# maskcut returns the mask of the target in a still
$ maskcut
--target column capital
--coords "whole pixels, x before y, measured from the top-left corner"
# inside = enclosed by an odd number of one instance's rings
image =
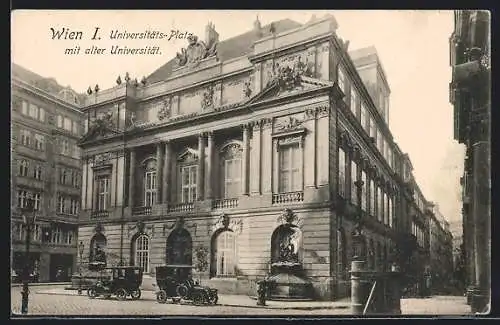
[[[214,131],[211,130],[209,131],[204,132],[208,139],[209,138],[213,138],[214,136]]]
[[[245,130],[249,130],[251,129],[253,124],[254,124],[254,122],[251,122],[247,123],[243,123],[241,126],[242,129]]]

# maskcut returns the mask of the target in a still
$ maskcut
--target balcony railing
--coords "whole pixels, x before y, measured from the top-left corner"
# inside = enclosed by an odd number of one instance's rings
[[[91,219],[98,219],[105,218],[109,217],[109,211],[103,210],[96,210],[91,212]]]
[[[190,202],[186,203],[179,203],[170,205],[168,209],[169,212],[186,212],[193,211],[194,209],[194,204],[193,202]]]
[[[286,204],[290,203],[303,202],[304,198],[304,194],[303,191],[298,191],[294,192],[289,192],[285,193],[273,194],[272,203],[275,204]]]
[[[230,198],[226,199],[215,199],[213,202],[213,209],[225,209],[234,208],[238,207],[238,202],[239,204],[238,198]]]
[[[152,210],[151,206],[141,206],[139,207],[133,207],[132,210],[132,214],[135,215],[151,215],[152,211]]]

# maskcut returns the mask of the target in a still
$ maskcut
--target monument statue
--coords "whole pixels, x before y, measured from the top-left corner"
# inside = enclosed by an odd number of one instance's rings
[[[187,48],[183,48],[180,53],[177,51],[176,57],[177,65],[179,66],[192,65],[198,63],[199,61],[209,57],[216,56],[217,52],[216,48],[218,43],[216,39],[207,40],[208,44],[202,41],[198,40],[198,36],[192,35],[188,37],[188,44]]]

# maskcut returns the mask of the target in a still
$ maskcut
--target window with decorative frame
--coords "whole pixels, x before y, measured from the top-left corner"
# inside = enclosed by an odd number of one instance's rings
[[[286,138],[278,140],[278,192],[283,193],[298,191],[303,191],[302,158],[302,152],[301,137],[295,138]]]
[[[59,128],[63,128],[64,122],[63,123],[64,119],[63,116],[59,115],[57,117],[57,127]]]
[[[28,176],[29,168],[29,163],[27,160],[23,159],[19,161],[19,166],[18,175],[21,176]]]
[[[180,170],[181,178],[181,203],[187,203],[194,202],[197,197],[197,173],[198,165],[184,165],[186,166],[181,166]]]
[[[42,175],[43,167],[40,165],[35,165],[33,171],[33,177],[38,180],[40,180],[42,179]]]
[[[27,207],[27,201],[29,197],[29,195],[28,191],[24,190],[18,190],[17,195],[18,202],[18,206],[19,208],[23,208]]]
[[[78,199],[72,198],[70,200],[70,214],[73,215],[78,215],[79,211],[79,204]]]
[[[97,178],[97,210],[100,211],[104,211],[108,209],[110,204],[110,176],[106,174],[107,175],[99,175]]]
[[[42,122],[46,121],[45,120],[45,110],[43,108],[39,108],[39,120]]]
[[[78,123],[76,121],[72,121],[72,133],[76,135],[80,134],[79,133],[78,127]]]
[[[21,129],[20,132],[21,144],[24,146],[30,146],[31,144],[31,132],[27,130],[23,129]]]
[[[388,225],[389,221],[389,209],[387,208],[388,204],[388,197],[387,192],[384,191],[384,209],[383,213],[384,217],[384,224]]]
[[[221,166],[222,168],[221,173],[224,177],[224,182],[222,185],[222,193],[224,198],[234,198],[238,196],[241,192],[242,159],[242,149],[240,144],[234,143],[229,143],[222,148],[220,153],[221,159]]]
[[[29,106],[28,102],[23,100],[22,103],[22,109],[21,111],[23,115],[25,115],[29,116]]]
[[[369,131],[369,119],[368,121],[369,116],[367,113],[366,107],[363,101],[361,101],[360,112],[360,122],[364,130],[368,133]]]
[[[143,273],[150,273],[150,262],[149,251],[150,247],[149,242],[149,237],[145,234],[141,234],[135,239],[134,246],[134,266],[142,267]]]
[[[64,129],[67,131],[71,132],[72,130],[72,120],[70,118],[66,117],[64,117]]]
[[[35,149],[38,150],[43,151],[45,147],[45,136],[40,134],[36,134],[34,135],[34,139]]]
[[[215,264],[216,266],[214,275],[218,277],[228,277],[235,276],[236,262],[236,238],[234,233],[230,230],[225,230],[217,233],[215,238],[213,247],[214,251]]]
[[[344,93],[345,94],[347,94],[347,86],[346,79],[345,75],[343,71],[343,69],[339,64],[338,69],[338,76],[337,80],[339,87]]]
[[[351,89],[350,104],[350,108],[352,112],[356,117],[357,115],[357,106],[358,98],[356,90],[353,86]]]
[[[29,106],[29,116],[34,119],[38,119],[38,109],[37,105],[30,103]]]
[[[41,210],[41,201],[42,203],[41,193],[33,193],[34,206],[34,210]]]
[[[61,195],[58,195],[57,202],[57,209],[58,213],[63,214],[65,213],[66,209],[66,200],[65,196]]]
[[[154,205],[156,201],[157,191],[157,169],[156,160],[151,158],[144,162],[144,206],[150,207]]]
[[[357,163],[353,160],[351,160],[351,203],[355,205],[357,205],[357,188],[355,182],[356,184],[357,178],[357,172],[358,168]]]
[[[370,187],[369,191],[370,195],[370,207],[369,212],[371,216],[375,216],[376,195],[375,190],[375,183],[373,179],[371,179],[370,182]]]
[[[63,232],[59,226],[56,226],[52,228],[51,235],[51,243],[55,243],[56,244],[62,243],[62,234]]]
[[[394,209],[393,203],[393,199],[390,195],[389,200],[389,225],[392,229],[393,225]]]
[[[377,197],[378,201],[377,208],[377,220],[380,222],[384,221],[383,220],[383,199],[382,188],[379,186],[377,186]]]
[[[59,183],[63,185],[65,185],[67,181],[67,177],[68,171],[66,169],[62,168],[60,170],[60,174]]]
[[[366,174],[364,170],[361,170],[361,181],[363,182],[361,194],[361,207],[363,211],[367,211],[367,179]]]
[[[375,141],[377,138],[377,128],[375,122],[375,121],[371,115],[369,115],[369,136],[373,138]]]
[[[345,151],[340,147],[339,146],[338,160],[339,168],[338,166],[339,171],[338,186],[338,192],[340,196],[345,198],[346,194],[347,183],[345,182],[347,181],[346,156]]]

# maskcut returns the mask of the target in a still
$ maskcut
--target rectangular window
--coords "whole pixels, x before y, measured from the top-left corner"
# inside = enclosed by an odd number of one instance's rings
[[[393,200],[392,197],[389,197],[389,225],[392,229],[393,226],[394,210],[393,204]]]
[[[97,182],[98,180],[98,190],[97,207],[99,211],[103,211],[108,209],[109,205],[110,195],[110,180],[109,176],[105,175],[107,176],[102,176],[98,177]]]
[[[360,122],[364,130],[368,133],[369,131],[369,125],[368,127],[369,122],[367,119],[367,113],[365,104],[362,102],[361,101],[360,114]]]
[[[79,134],[78,129],[78,123],[75,121],[73,121],[72,124],[72,130],[73,134],[77,135]]]
[[[374,182],[373,178],[371,181],[370,179],[370,215],[375,216],[375,212],[376,196]]]
[[[339,64],[338,73],[338,80],[337,80],[339,87],[344,93],[345,94],[347,94],[346,87],[346,83],[345,76],[343,70]]]
[[[17,204],[19,208],[24,208],[27,206],[28,192],[25,190],[18,190],[17,194],[18,204]]]
[[[144,205],[150,207],[154,205],[156,200],[157,187],[156,182],[157,184],[156,175],[156,171],[149,171],[145,173],[144,185],[145,187]]]
[[[350,104],[350,108],[353,114],[356,115],[357,115],[357,101],[358,103],[357,95],[356,91],[354,87],[352,87],[351,90]]]
[[[44,135],[39,134],[35,134],[34,139],[35,145],[35,149],[38,150],[43,151],[45,147],[45,139]]]
[[[226,159],[224,162],[224,198],[232,198],[236,197],[240,194],[241,190],[241,159]]]
[[[216,276],[233,276],[235,272],[235,239],[232,231],[224,231],[219,234],[216,239],[216,250],[215,254],[216,258]]]
[[[352,160],[351,163],[351,200],[352,204],[357,204],[357,190],[356,186],[357,176],[357,166],[356,162]]]
[[[25,146],[30,146],[31,144],[31,132],[27,130],[20,130],[21,144]]]
[[[29,105],[26,101],[22,101],[22,114],[28,116],[29,114]]]
[[[73,198],[71,198],[70,201],[70,214],[73,215],[78,215],[79,210],[78,207],[78,200]]]
[[[70,132],[72,131],[72,120],[66,117],[64,119],[64,129]]]
[[[61,142],[61,154],[67,156],[70,154],[70,146],[68,140],[64,139]]]
[[[58,244],[62,242],[62,232],[60,228],[59,227],[55,227],[52,229],[51,236],[51,243],[53,243]]]
[[[279,147],[279,192],[282,193],[298,191],[302,190],[301,159],[300,155],[301,151],[299,144],[289,145]]]
[[[59,183],[65,185],[67,181],[68,171],[62,168],[61,168],[59,172],[60,173],[59,176]]]
[[[59,128],[63,128],[63,117],[60,115],[58,115],[57,118],[57,127]]]
[[[388,197],[386,192],[384,192],[384,196],[383,200],[384,206],[384,214],[383,212],[384,218],[384,224],[388,225],[386,224],[390,223],[388,222],[389,216],[389,212],[387,207],[388,205]]]
[[[375,120],[370,116],[369,117],[369,136],[375,139],[376,141],[377,135],[377,129],[375,124]]]
[[[43,108],[39,108],[39,120],[42,122],[46,121],[45,120],[45,110]]]
[[[63,195],[59,195],[57,201],[57,209],[58,213],[63,214],[65,213],[66,207],[66,201],[64,196]]]
[[[34,193],[33,195],[34,205],[34,209],[36,210],[40,210],[41,208],[41,193]]]
[[[380,222],[384,221],[383,220],[383,196],[381,187],[378,186],[377,189],[377,201],[378,199],[377,206],[377,220]]]
[[[34,119],[38,119],[38,107],[34,104],[30,103],[29,106],[29,116]]]
[[[72,155],[73,158],[78,159],[80,158],[80,147],[79,149],[78,145],[74,144],[73,146]]]
[[[384,139],[382,138],[382,134],[379,129],[378,131],[377,129],[377,147],[380,153],[383,154],[383,141]]]
[[[363,211],[367,211],[367,179],[366,174],[364,170],[362,170],[361,173],[361,181],[363,182],[361,194],[361,207]]]
[[[33,173],[33,177],[38,180],[41,180],[42,178],[42,166],[40,165],[36,165],[34,168]]]
[[[343,149],[339,147],[339,153],[338,157],[339,161],[338,162],[339,166],[339,170],[338,191],[340,196],[345,198],[346,192],[346,176],[347,172],[346,167],[346,157],[345,153]]]
[[[181,167],[181,197],[182,203],[187,203],[196,201],[197,195],[197,165],[192,165],[190,166],[185,166]]]

